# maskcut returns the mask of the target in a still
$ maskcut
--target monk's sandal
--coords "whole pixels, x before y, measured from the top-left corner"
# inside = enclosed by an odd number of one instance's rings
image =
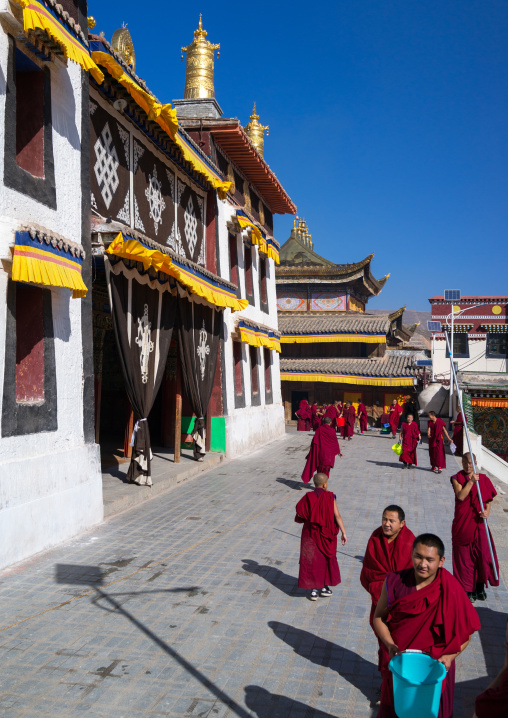
[[[309,600],[313,601],[317,601],[318,597],[319,597],[319,593],[317,589],[313,589],[310,594],[309,599]]]
[[[321,591],[320,593],[321,597],[328,597],[332,595],[333,593],[333,592],[329,587],[325,586]]]

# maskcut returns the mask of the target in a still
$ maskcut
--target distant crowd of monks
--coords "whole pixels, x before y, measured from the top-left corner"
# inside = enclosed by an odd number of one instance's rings
[[[455,680],[455,660],[467,647],[473,634],[482,627],[473,603],[487,599],[486,587],[499,585],[489,548],[488,530],[498,577],[499,567],[493,538],[484,520],[489,516],[492,502],[497,493],[490,479],[484,474],[474,473],[471,454],[462,456],[462,469],[450,478],[455,500],[455,512],[451,529],[453,575],[444,568],[445,548],[441,538],[427,532],[416,537],[406,525],[405,512],[396,504],[388,505],[382,515],[382,523],[371,535],[366,549],[360,581],[371,597],[370,624],[379,642],[379,669],[382,679],[378,718],[396,718],[390,660],[402,651],[419,650],[429,654],[444,665],[447,672],[441,695],[439,718],[452,718]],[[300,430],[315,430],[302,478],[307,485],[313,478],[314,491],[310,491],[297,503],[295,521],[303,524],[302,530],[298,587],[310,590],[309,598],[313,601],[332,595],[332,588],[341,582],[337,556],[337,540],[340,532],[342,545],[347,543],[346,530],[333,493],[328,490],[329,475],[337,456],[342,456],[337,435],[352,439],[356,417],[361,418],[360,434],[367,430],[367,413],[363,404],[359,403],[357,415],[351,402],[338,402],[322,407],[301,402],[297,415]],[[380,421],[389,424],[393,437],[398,431],[403,450],[399,459],[408,468],[416,464],[416,445],[421,439],[417,410],[409,396],[402,408],[396,400]],[[476,718],[508,718],[508,641],[504,666],[489,688],[476,699]],[[455,419],[453,437],[449,436],[443,421],[429,411],[429,452],[432,472],[441,473],[446,466],[443,435],[462,450],[464,422],[461,413]],[[483,499],[484,507],[480,505],[479,488]],[[398,430],[401,416],[405,419]]]

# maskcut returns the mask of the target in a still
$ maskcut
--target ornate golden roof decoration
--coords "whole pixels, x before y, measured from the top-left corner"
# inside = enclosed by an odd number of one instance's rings
[[[88,16],[87,19],[88,28],[90,29],[94,29],[96,25],[96,21],[94,17],[92,16]]]
[[[112,37],[111,44],[113,50],[117,52],[131,69],[135,72],[136,62],[132,38],[126,24],[124,23],[121,28],[115,31]]]
[[[264,133],[269,134],[269,126],[264,126],[259,123],[259,116],[256,111],[256,103],[254,102],[253,110],[251,115],[249,118],[250,122],[244,127],[244,131],[261,157],[264,157]]]
[[[313,249],[312,234],[309,233],[307,224],[304,218],[300,218],[296,215],[294,222],[293,228],[291,232],[290,238],[294,238],[298,240],[311,249]]]
[[[220,50],[220,44],[213,44],[206,40],[207,32],[203,30],[202,21],[202,15],[200,14],[198,29],[194,31],[194,41],[187,47],[180,48],[182,53],[181,58],[183,61],[183,53],[187,53],[186,68],[186,79],[184,95],[184,99],[201,98],[214,98],[214,70],[215,50]],[[217,58],[220,54],[221,53],[217,53]]]

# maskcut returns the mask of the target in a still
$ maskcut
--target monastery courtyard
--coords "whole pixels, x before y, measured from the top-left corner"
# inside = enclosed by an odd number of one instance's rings
[[[341,444],[345,457],[337,460],[330,482],[346,525],[348,543],[338,551],[342,582],[331,598],[312,603],[297,586],[300,526],[294,522],[294,507],[305,491],[299,479],[311,436],[291,429],[284,438],[249,456],[227,462],[138,507],[110,519],[80,537],[5,572],[0,576],[0,716],[93,716],[137,718],[152,716],[293,718],[370,717],[378,712],[370,705],[380,681],[376,668],[376,642],[368,623],[370,599],[359,583],[361,562],[369,535],[380,523],[382,508],[393,501],[405,507],[409,527],[416,533],[426,530],[441,535],[448,551],[446,566],[451,567],[450,532],[454,496],[448,479],[458,462],[448,455],[449,470],[438,477],[429,471],[426,446],[417,449],[421,468],[403,472],[390,448],[393,441],[375,431]],[[458,662],[454,718],[472,718],[474,698],[501,668],[504,653],[503,636],[508,606],[508,496],[497,497],[490,522],[502,563],[502,586],[488,592],[488,601],[476,604],[483,628]]]

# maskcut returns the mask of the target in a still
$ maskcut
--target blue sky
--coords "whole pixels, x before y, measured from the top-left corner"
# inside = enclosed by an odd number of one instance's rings
[[[104,31],[107,39],[125,21],[133,37],[138,73],[162,102],[183,97],[186,64],[180,62],[180,46],[190,44],[201,11],[210,42],[221,42],[221,54],[215,65],[215,95],[226,117],[238,117],[245,125],[255,99],[262,122],[270,125],[270,135],[265,141],[265,158],[308,223],[317,252],[337,263],[356,262],[375,251],[372,268],[376,277],[392,274],[381,295],[368,305],[392,310],[406,303],[409,309],[430,310],[427,298],[449,288],[461,287],[463,294],[508,294],[507,268],[508,258],[508,3],[504,0],[425,0],[341,0],[317,4],[296,2],[221,3],[190,0],[184,3],[89,0],[89,13],[97,18],[96,32]],[[287,239],[294,218],[275,216],[275,237],[282,243]]]

